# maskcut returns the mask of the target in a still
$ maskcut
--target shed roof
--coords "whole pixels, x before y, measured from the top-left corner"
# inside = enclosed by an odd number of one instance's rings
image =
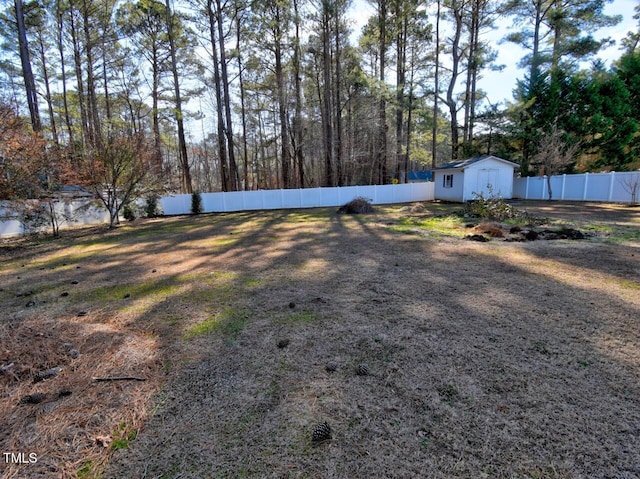
[[[460,160],[448,163],[439,166],[433,169],[434,170],[464,169],[473,164],[486,160],[491,159],[499,161],[511,166],[515,167],[519,167],[519,165],[510,161],[491,155],[484,155],[464,160]]]

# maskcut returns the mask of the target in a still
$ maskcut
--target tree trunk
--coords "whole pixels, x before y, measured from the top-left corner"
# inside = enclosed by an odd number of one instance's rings
[[[399,183],[401,180],[401,170],[404,166],[404,161],[402,160],[404,135],[403,128],[404,117],[406,62],[407,21],[406,15],[398,6],[397,17],[396,48],[397,52],[396,71],[396,132],[396,177]],[[405,170],[405,179],[408,174]]]
[[[209,19],[211,48],[212,50],[212,58],[214,77],[214,86],[216,101],[217,125],[217,139],[220,169],[221,188],[224,193],[230,190],[228,165],[227,146],[225,139],[225,123],[223,111],[223,103],[221,85],[220,68],[218,54],[218,43],[216,39],[216,33],[215,22],[217,21],[214,9],[213,0],[208,0],[207,8]]]
[[[84,83],[82,71],[82,65],[78,33],[76,28],[74,12],[70,11],[70,18],[71,34],[74,52],[74,64],[78,102],[82,126],[82,145],[83,151],[86,151],[87,145],[91,138],[86,102],[84,87]]]
[[[53,106],[48,70],[42,31],[40,31],[38,35],[38,47],[40,56],[40,60],[42,64],[42,70],[45,89],[45,100],[46,100],[53,140],[56,147],[59,147],[59,141],[56,123]]]
[[[339,16],[336,9],[334,17],[335,52],[334,51],[335,69],[335,75],[334,79],[335,91],[335,153],[334,157],[335,161],[337,186],[344,186],[344,177],[342,151],[342,131],[341,84],[341,67],[340,63],[341,59],[340,37],[339,26]]]
[[[238,191],[239,176],[235,157],[235,151],[233,133],[231,110],[231,101],[229,93],[229,83],[227,71],[227,65],[225,49],[224,35],[222,23],[222,10],[220,0],[216,0],[216,17],[218,29],[218,39],[220,50],[221,80],[224,96],[225,118],[225,133],[228,147],[229,163],[229,187],[231,191]]]
[[[324,156],[325,170],[323,186],[334,186],[333,157],[333,131],[331,123],[331,55],[329,39],[330,31],[328,5],[323,3],[322,22],[322,28],[323,50],[322,56],[323,60],[323,84],[322,107],[322,118],[324,137]]]
[[[276,2],[275,9],[275,23],[273,31],[274,40],[275,70],[278,105],[278,114],[280,127],[282,188],[291,188],[291,179],[289,145],[287,130],[287,114],[285,94],[285,84],[284,71],[282,61],[282,41],[283,33],[281,29],[281,7]]]
[[[248,170],[248,157],[247,134],[246,109],[245,106],[245,90],[243,76],[243,68],[241,50],[241,18],[239,9],[236,4],[236,45],[238,68],[239,86],[240,92],[241,110],[243,145],[244,190],[246,191],[250,190]]]
[[[38,107],[36,86],[32,70],[26,30],[23,5],[22,0],[15,0],[15,9],[18,32],[18,38],[19,48],[23,77],[25,85],[28,105],[33,131],[41,131],[41,122]]]
[[[67,88],[67,79],[65,65],[65,60],[63,38],[63,13],[60,2],[56,2],[57,38],[57,45],[60,58],[62,89],[62,93],[64,112],[65,123],[67,131],[69,145],[74,146],[74,135],[69,110]]]
[[[87,91],[88,108],[89,140],[91,147],[101,148],[103,144],[100,120],[99,115],[94,72],[93,43],[92,33],[93,29],[92,20],[89,13],[89,7],[86,0],[82,0],[82,13],[83,28],[85,44],[84,44],[86,64],[86,73],[87,79],[86,83]]]
[[[379,184],[384,184],[388,183],[387,155],[387,129],[388,129],[386,117],[386,101],[384,88],[385,82],[386,58],[387,46],[386,37],[387,5],[386,0],[378,0],[379,44],[379,64],[380,68],[379,75],[380,88],[379,111],[378,150],[377,154],[379,171]]]
[[[300,18],[298,10],[298,0],[293,0],[294,12],[295,34],[295,41],[293,57],[293,61],[295,88],[295,115],[293,129],[294,127],[294,152],[295,162],[297,166],[298,174],[298,183],[300,188],[305,188],[304,163],[304,157],[302,145],[303,141],[302,122],[302,101],[301,78],[301,63],[300,32]]]
[[[457,105],[454,96],[454,91],[459,73],[460,62],[462,54],[459,43],[462,31],[462,8],[461,4],[454,2],[451,7],[455,22],[455,29],[451,47],[451,58],[452,66],[451,77],[447,91],[446,102],[449,109],[451,129],[451,160],[454,161],[458,159],[459,139],[459,129],[457,115]]]
[[[193,194],[192,181],[187,153],[182,106],[182,102],[179,84],[179,80],[177,62],[177,55],[173,27],[173,15],[170,6],[170,0],[166,0],[166,11],[167,31],[170,49],[171,67],[173,78],[175,97],[175,113],[178,131],[179,157],[182,173],[183,191],[188,194]]]
[[[436,43],[435,58],[434,97],[433,114],[432,137],[432,168],[436,168],[437,164],[437,130],[438,110],[439,88],[439,64],[440,42],[440,23],[441,5],[440,0],[437,0],[436,27]]]

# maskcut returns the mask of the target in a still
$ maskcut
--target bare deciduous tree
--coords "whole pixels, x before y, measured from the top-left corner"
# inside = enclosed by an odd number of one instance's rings
[[[157,193],[161,191],[159,178],[153,177],[154,150],[151,142],[141,134],[130,136],[123,136],[106,143],[101,149],[97,149],[85,163],[81,175],[81,180],[106,208],[110,216],[110,227],[113,228],[118,223],[119,213],[127,203],[135,198],[143,197],[151,193]]]
[[[637,196],[640,189],[640,172],[632,175],[626,175],[621,179],[619,181],[625,191],[631,195],[631,204],[633,205],[637,204]]]
[[[537,151],[532,158],[531,164],[537,167],[547,177],[548,199],[552,200],[551,176],[561,173],[565,169],[574,161],[575,157],[579,150],[579,143],[568,143],[566,139],[566,133],[554,126],[550,133],[543,134],[538,146]]]

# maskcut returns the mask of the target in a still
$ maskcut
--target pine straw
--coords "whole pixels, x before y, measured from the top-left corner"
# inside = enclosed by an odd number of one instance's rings
[[[504,237],[504,233],[501,226],[497,223],[493,223],[483,222],[476,226],[474,229],[475,232],[488,235],[493,238],[500,238]]]
[[[152,339],[130,332],[120,332],[108,324],[79,322],[75,319],[63,318],[53,321],[35,317],[31,319],[1,324],[0,331],[4,346],[0,353],[0,364],[15,363],[10,373],[0,376],[0,386],[3,399],[0,403],[0,421],[3,425],[0,437],[0,450],[10,452],[36,453],[38,460],[33,464],[9,464],[3,472],[3,478],[32,477],[76,477],[79,470],[84,467],[95,472],[100,470],[107,460],[111,449],[109,445],[114,438],[125,437],[138,429],[145,414],[152,391],[157,387],[156,345]],[[92,376],[135,375],[149,378],[143,382],[93,382]],[[33,383],[33,376],[37,371],[59,366],[63,370],[53,378]],[[37,404],[19,404],[21,398],[37,392],[46,394],[44,401]],[[80,356],[73,360],[63,343],[70,343],[80,352]]]

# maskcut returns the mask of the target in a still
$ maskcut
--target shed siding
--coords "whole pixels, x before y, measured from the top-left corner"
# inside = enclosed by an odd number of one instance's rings
[[[435,198],[447,201],[454,201],[461,202],[463,201],[464,181],[464,172],[459,170],[443,170],[439,171],[436,171],[434,176],[435,188]],[[444,179],[446,175],[453,175],[453,180],[451,189],[444,186]]]
[[[493,157],[486,157],[460,162],[460,167],[455,163],[448,164],[442,169],[434,171],[435,193],[435,198],[450,201],[464,202],[474,199],[477,193],[481,193],[486,196],[491,193],[508,199],[513,197],[513,185],[515,164]],[[453,175],[453,183],[450,188],[445,186],[445,179],[446,175]]]
[[[513,166],[504,163],[490,158],[469,166],[465,170],[465,180],[463,201],[467,201],[473,199],[476,193],[481,193],[486,196],[490,193],[487,185],[491,184],[493,194],[508,199],[512,198],[513,190],[513,182],[514,170]]]

